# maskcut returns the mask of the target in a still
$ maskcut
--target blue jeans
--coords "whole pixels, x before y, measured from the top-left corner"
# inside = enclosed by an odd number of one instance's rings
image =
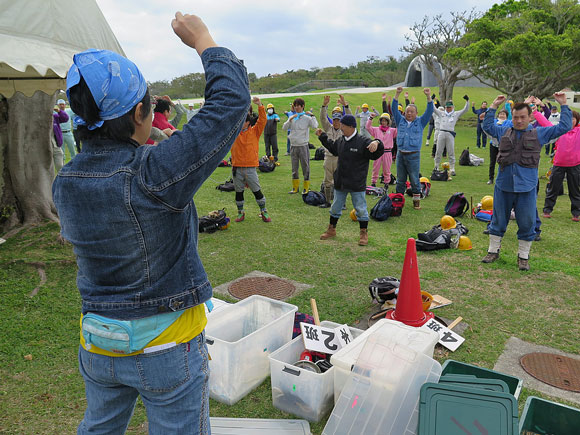
[[[417,152],[409,154],[401,153],[400,150],[397,154],[396,164],[397,166],[397,179],[396,192],[399,193],[405,194],[406,190],[406,182],[408,177],[411,184],[412,194],[421,194],[421,186],[419,181],[420,161],[420,152]]]
[[[365,192],[353,192],[343,191],[335,189],[334,192],[334,199],[330,209],[330,215],[335,218],[339,219],[342,213],[342,209],[346,202],[347,193],[350,193],[353,204],[356,211],[357,220],[360,222],[368,221],[369,217],[367,207]]]
[[[536,235],[537,217],[538,216],[536,204],[537,194],[536,189],[526,192],[508,192],[502,191],[496,184],[494,191],[494,199],[492,220],[489,226],[489,233],[496,236],[503,237],[508,225],[512,207],[514,210],[518,227],[517,236],[518,240],[533,241]]]
[[[77,434],[124,434],[132,415],[137,398],[140,394],[148,416],[149,434],[181,434],[185,433],[210,434],[209,413],[209,377],[208,354],[205,342],[205,333],[203,332],[187,343],[183,343],[161,351],[133,356],[113,357],[95,354],[79,348],[79,367],[85,382],[87,409],[83,419],[78,428]]]

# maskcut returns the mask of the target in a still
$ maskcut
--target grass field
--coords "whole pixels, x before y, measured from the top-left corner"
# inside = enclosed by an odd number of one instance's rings
[[[233,223],[228,230],[199,236],[199,250],[212,284],[217,285],[258,270],[312,285],[310,289],[290,299],[302,312],[309,312],[309,298],[316,298],[321,319],[354,325],[366,314],[379,308],[370,301],[368,285],[373,278],[386,275],[401,276],[406,240],[438,223],[447,200],[453,192],[462,191],[476,202],[494,190],[487,183],[489,150],[475,148],[475,116],[470,112],[457,124],[456,155],[466,147],[486,161],[481,167],[457,167],[457,175],[451,182],[433,182],[430,196],[424,200],[420,211],[413,210],[412,201],[408,200],[401,217],[369,224],[369,246],[358,247],[358,225],[345,216],[339,222],[337,239],[322,242],[318,238],[328,225],[328,210],[305,205],[299,195],[287,195],[291,186],[290,158],[285,155],[285,133],[279,132],[280,165],[274,172],[259,175],[272,221],[264,224],[258,216],[258,208],[250,192],[246,191],[246,220],[242,223]],[[486,224],[467,218],[460,219],[468,227],[473,246],[471,251],[448,250],[417,254],[422,289],[451,299],[453,304],[438,311],[438,315],[450,318],[461,316],[470,325],[465,334],[466,342],[454,353],[438,352],[437,359],[451,358],[492,368],[509,336],[579,354],[578,302],[580,285],[580,250],[578,240],[580,224],[571,222],[569,197],[561,196],[551,218],[542,223],[542,241],[533,244],[530,259],[531,271],[525,274],[517,270],[516,224],[511,223],[505,236],[500,260],[490,265],[480,263],[487,250],[488,238],[482,233]],[[46,224],[22,231],[0,246],[0,319],[0,432],[19,434],[74,433],[85,409],[84,387],[77,365],[80,299],[75,285],[76,267],[71,246],[57,243],[58,224]],[[272,407],[270,385],[269,380],[233,407],[211,402],[211,416],[265,418],[293,418]],[[230,168],[218,168],[194,198],[200,214],[225,207],[229,216],[235,217],[234,194],[216,191],[215,186],[230,177]],[[455,99],[460,109],[466,92],[478,106],[482,99],[493,100],[494,91],[482,88],[455,88]],[[380,94],[350,95],[345,96],[354,109],[364,101],[380,110]],[[128,432],[144,433],[146,418],[143,405],[139,402]],[[322,161],[311,161],[311,186],[318,189],[323,179]],[[421,166],[423,175],[430,176],[433,166],[429,148],[423,147]],[[312,107],[318,117],[322,96],[305,97],[307,108]],[[411,95],[416,95],[420,113],[424,110],[425,98],[419,89],[410,89]],[[271,99],[278,109],[288,107],[291,98]],[[550,166],[549,160],[542,154],[539,173],[544,175]],[[539,209],[543,204],[546,179],[540,179]],[[527,396],[538,393],[525,388],[519,402],[521,410]],[[314,433],[321,433],[324,422],[310,425]],[[376,201],[367,196],[369,210]],[[318,141],[313,134],[310,141],[318,147]]]

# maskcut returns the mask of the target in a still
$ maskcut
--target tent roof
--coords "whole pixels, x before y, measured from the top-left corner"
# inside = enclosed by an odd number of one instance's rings
[[[74,54],[89,48],[109,49],[124,55],[123,51],[97,4],[95,0],[60,1],[56,0],[28,0],[24,1],[0,0],[0,94],[10,98],[17,91],[29,96],[38,90],[51,94],[66,87],[65,78]]]

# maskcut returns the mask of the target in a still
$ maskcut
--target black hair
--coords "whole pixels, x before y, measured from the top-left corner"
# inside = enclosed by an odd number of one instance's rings
[[[162,99],[158,99],[155,106],[154,111],[156,113],[162,113],[166,111],[171,111],[171,107],[170,103],[166,100]]]
[[[509,116],[509,114],[507,110],[506,109],[502,109],[498,111],[497,114],[500,115],[498,114],[503,113],[507,116]]]
[[[90,131],[86,125],[78,125],[77,132],[80,140],[100,138],[111,139],[119,141],[127,141],[135,132],[135,126],[132,118],[135,113],[136,105],[129,112],[115,119],[104,121],[102,126]],[[79,82],[69,90],[69,102],[71,110],[80,117],[88,124],[93,124],[101,120],[99,113],[99,109],[95,102],[92,94],[82,75]],[[143,104],[142,108],[143,120],[147,117],[151,110],[151,103],[148,89],[140,103]]]
[[[300,98],[296,98],[293,103],[294,106],[298,105],[304,107],[305,107],[305,103],[304,99]]]
[[[518,110],[527,109],[528,113],[528,115],[531,115],[532,111],[532,110],[528,104],[521,102],[517,103],[516,103],[513,108],[513,112],[517,111]]]

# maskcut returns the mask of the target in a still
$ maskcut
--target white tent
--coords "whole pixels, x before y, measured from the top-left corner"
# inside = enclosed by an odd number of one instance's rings
[[[16,91],[30,97],[35,91],[40,90],[51,95],[57,91],[66,88],[65,78],[74,54],[89,48],[109,49],[124,55],[123,51],[97,4],[95,0],[0,0],[0,93],[9,99]]]

